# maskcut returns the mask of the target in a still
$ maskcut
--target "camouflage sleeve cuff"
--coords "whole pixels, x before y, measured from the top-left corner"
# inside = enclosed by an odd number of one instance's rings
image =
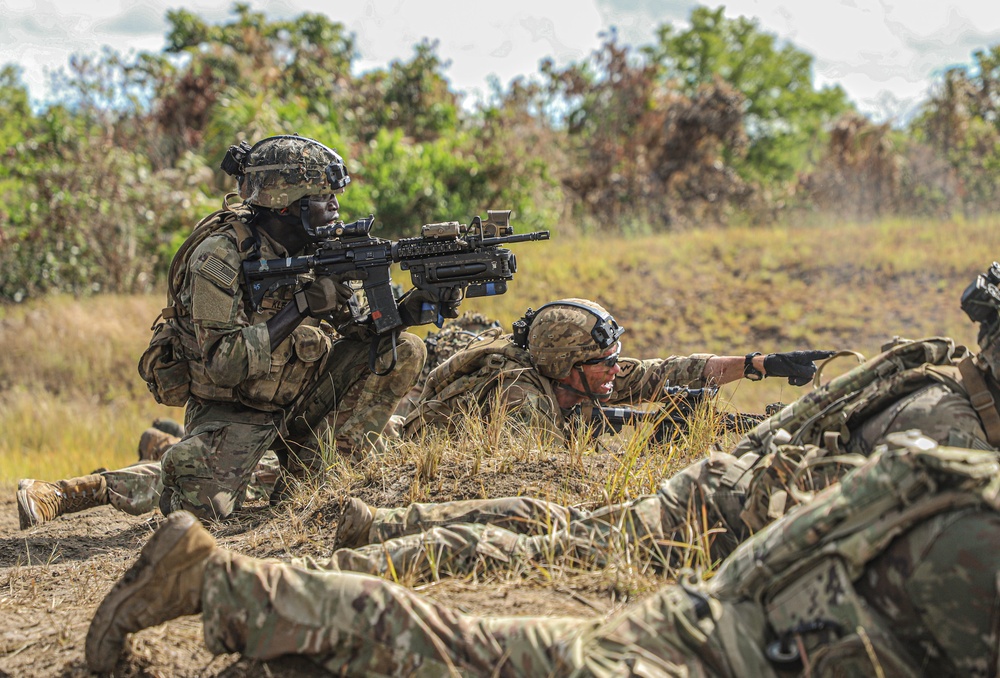
[[[704,375],[707,364],[710,359],[716,357],[716,354],[704,353],[697,353],[686,357],[685,372],[689,376],[689,380],[685,385],[691,388],[700,388],[706,386]]]
[[[271,350],[270,341],[266,324],[260,323],[244,327],[241,331],[246,349],[247,361],[247,379],[261,378],[269,374],[271,367]]]

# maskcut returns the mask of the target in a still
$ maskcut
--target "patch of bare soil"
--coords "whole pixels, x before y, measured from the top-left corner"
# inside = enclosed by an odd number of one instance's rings
[[[163,518],[156,512],[135,518],[106,506],[66,516],[25,531],[19,530],[14,487],[0,488],[0,676],[85,676],[84,640],[93,611],[130,564]],[[482,464],[475,467],[470,460],[442,461],[429,480],[418,480],[417,462],[406,463],[389,475],[360,477],[349,488],[302,491],[284,505],[272,509],[262,503],[247,505],[230,520],[210,528],[223,547],[259,557],[326,556],[330,553],[342,495],[354,494],[383,507],[404,505],[415,499],[425,501],[506,496],[523,492],[561,498],[596,499],[592,492],[616,462],[610,454],[589,455],[571,462],[568,455],[541,455],[512,465]],[[448,580],[416,587],[425,595],[469,614],[591,616],[608,612],[621,602],[616,585],[603,572],[555,579],[508,577],[489,580]],[[185,617],[133,635],[117,667],[117,676],[297,676],[321,671],[305,659],[293,657],[265,663],[244,660],[236,655],[213,656],[204,648],[199,617]]]

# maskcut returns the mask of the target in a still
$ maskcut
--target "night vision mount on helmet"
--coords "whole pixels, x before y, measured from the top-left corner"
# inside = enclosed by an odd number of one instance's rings
[[[994,262],[988,271],[977,276],[976,280],[965,289],[961,298],[961,307],[972,321],[980,325],[977,341],[980,351],[976,361],[982,366],[988,367],[994,378],[1000,378],[1000,263]]]

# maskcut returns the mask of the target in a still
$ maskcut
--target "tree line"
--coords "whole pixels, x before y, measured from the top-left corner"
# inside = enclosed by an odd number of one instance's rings
[[[839,86],[816,88],[810,55],[766,32],[752,19],[724,17],[723,8],[695,7],[685,30],[662,25],[650,45],[622,45],[612,31],[592,55],[563,67],[545,59],[537,72],[503,86],[495,81],[482,99],[466,103],[447,81],[447,67],[432,41],[414,45],[412,58],[355,75],[355,36],[326,15],[306,13],[290,20],[271,20],[245,4],[236,4],[229,21],[212,25],[186,9],[170,10],[165,50],[158,53],[77,55],[52,79],[57,98],[34,111],[15,63],[0,70],[0,301],[15,302],[48,292],[145,292],[161,279],[173,253],[199,218],[219,205],[233,181],[217,168],[229,144],[292,132],[320,140],[342,153],[355,180],[342,199],[342,214],[377,216],[375,232],[387,238],[413,234],[423,222],[467,219],[488,209],[513,208],[519,230],[544,226],[557,232],[648,233],[706,224],[764,223],[819,214],[857,221],[887,216],[972,217],[1000,208],[1000,44],[974,52],[972,66],[949,68],[913,118],[901,124],[876,124],[855,110]]]

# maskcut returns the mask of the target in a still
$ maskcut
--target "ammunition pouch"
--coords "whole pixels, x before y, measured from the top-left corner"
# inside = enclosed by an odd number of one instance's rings
[[[138,372],[158,403],[169,406],[181,407],[185,405],[191,393],[191,376],[188,360],[183,349],[183,342],[178,328],[173,322],[164,321],[155,325],[149,345],[140,358],[138,365]]]
[[[265,376],[243,382],[237,389],[241,401],[249,405],[284,407],[293,403],[313,380],[325,363],[325,358],[329,355],[332,342],[330,336],[317,327],[304,324],[297,327],[289,337],[271,351],[271,370]]]

